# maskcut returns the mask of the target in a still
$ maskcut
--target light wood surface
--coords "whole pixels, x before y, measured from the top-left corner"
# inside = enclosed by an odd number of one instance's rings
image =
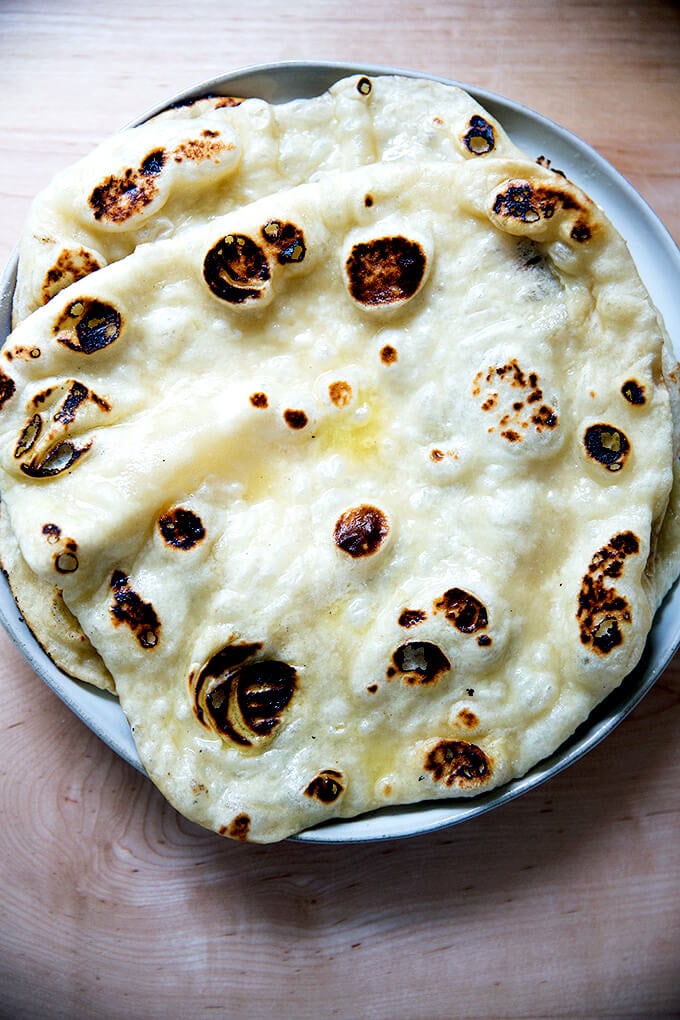
[[[241,846],[204,832],[179,818],[154,789],[89,732],[34,675],[4,633],[0,643],[0,1017],[123,1020],[196,1017],[491,1018],[680,1016],[680,661],[676,660],[642,704],[608,739],[570,770],[535,792],[473,822],[419,839],[351,847]],[[680,242],[680,10],[673,2],[390,2],[244,3],[163,0],[71,3],[0,0],[0,262],[7,262],[32,196],[60,168],[164,98],[213,75],[251,63],[295,58],[364,61],[426,70],[490,89],[540,111],[580,135],[624,173]]]

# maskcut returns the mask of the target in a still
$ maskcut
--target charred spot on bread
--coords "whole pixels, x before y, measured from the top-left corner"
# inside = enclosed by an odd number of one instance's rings
[[[451,669],[451,663],[440,647],[432,642],[422,641],[410,641],[399,646],[395,651],[392,657],[392,664],[387,671],[387,676],[389,680],[397,675],[409,685],[428,685],[434,683],[443,675]]]
[[[346,260],[345,269],[350,294],[358,304],[371,307],[400,304],[412,298],[420,288],[424,278],[427,264],[427,257],[420,243],[400,235],[382,237],[355,244]]]
[[[362,504],[344,511],[337,520],[334,529],[334,540],[337,547],[351,557],[357,559],[375,554],[388,536],[389,530],[389,524],[386,514],[377,507],[366,504]]]
[[[165,543],[170,547],[183,550],[193,549],[205,536],[205,529],[200,517],[192,510],[180,506],[171,508],[159,517],[158,526],[160,533]]]
[[[206,254],[203,265],[203,277],[210,290],[219,298],[231,304],[238,305],[254,301],[261,297],[265,284],[271,279],[271,271],[268,258],[262,246],[245,234],[228,234],[219,240]]]
[[[618,472],[625,466],[630,450],[630,443],[624,432],[617,427],[606,423],[596,423],[587,428],[583,437],[583,444],[588,458],[600,465],[610,472]]]
[[[484,155],[492,151],[495,146],[495,134],[493,126],[483,117],[479,115],[473,115],[470,119],[468,125],[468,129],[463,137],[463,143],[466,149],[473,155]]]
[[[81,297],[70,302],[55,322],[52,331],[56,338],[57,342],[77,353],[91,355],[107,347],[118,339],[121,334],[123,322],[121,313],[110,303],[95,298]]]

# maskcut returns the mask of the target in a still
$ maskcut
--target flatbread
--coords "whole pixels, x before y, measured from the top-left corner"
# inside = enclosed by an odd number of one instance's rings
[[[262,196],[315,178],[319,175],[378,161],[417,163],[423,160],[455,162],[495,155],[522,155],[493,117],[461,89],[428,80],[391,76],[372,78],[357,75],[341,80],[319,97],[275,105],[256,98],[208,97],[164,112],[137,127],[118,132],[78,162],[62,171],[34,200],[20,244],[17,281],[13,303],[14,326],[70,284],[131,253],[139,245],[166,238]],[[19,563],[20,551],[12,536],[6,535],[10,548],[0,556],[12,562],[15,592],[26,589],[22,599],[30,626],[65,672],[73,671],[72,645],[87,647],[75,620],[62,621],[60,589],[40,586],[26,564]],[[108,672],[92,652],[82,679],[110,686]]]
[[[370,78],[358,74],[344,79],[318,97],[275,105],[253,97],[241,102],[223,97],[206,98],[162,113],[143,124],[113,135],[85,157],[60,173],[34,200],[20,245],[18,277],[13,306],[14,326],[72,282],[132,252],[137,245],[165,238],[267,194],[311,180],[323,173],[347,170],[379,161],[419,163],[423,161],[452,162],[496,156],[522,156],[495,119],[462,89],[429,80],[392,76]]]
[[[16,604],[39,644],[63,672],[74,679],[115,694],[114,680],[64,601],[60,587],[37,576],[28,566],[21,555],[16,537],[10,526],[7,514],[0,502],[0,565],[6,576]]]
[[[0,464],[3,497],[23,556],[36,576],[61,583],[66,602],[112,673],[144,767],[170,801],[192,820],[237,839],[273,841],[332,817],[427,799],[476,795],[522,774],[561,744],[640,659],[658,600],[655,538],[664,519],[673,482],[674,434],[671,401],[663,372],[662,328],[623,242],[597,207],[565,177],[527,161],[491,158],[450,163],[381,162],[272,195],[133,253],[70,287],[16,328],[3,356]]]

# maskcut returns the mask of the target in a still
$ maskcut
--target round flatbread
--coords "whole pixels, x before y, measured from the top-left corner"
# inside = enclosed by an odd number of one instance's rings
[[[144,766],[165,795],[189,818],[234,838],[269,842],[330,818],[423,799],[476,795],[522,774],[561,744],[640,659],[657,603],[655,538],[664,519],[673,481],[674,435],[660,324],[623,242],[597,207],[563,176],[524,160],[491,158],[450,163],[378,163],[275,194],[135,252],[68,288],[16,328],[3,354],[0,464],[3,498],[23,556],[36,576],[56,584],[115,679]]]

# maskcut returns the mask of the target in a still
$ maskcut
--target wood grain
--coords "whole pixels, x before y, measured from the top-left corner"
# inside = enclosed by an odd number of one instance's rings
[[[243,846],[224,841],[180,819],[147,782],[92,735],[33,674],[5,634],[0,637],[0,1016],[5,1020],[148,1020],[185,1017],[400,1018],[676,1017],[680,1015],[680,859],[677,848],[680,801],[680,660],[676,659],[647,698],[613,735],[565,774],[512,804],[461,826],[417,839],[349,847]],[[546,114],[597,147],[648,200],[676,240],[680,240],[680,11],[674,2],[536,2],[311,3],[128,2],[0,0],[0,262],[8,259],[33,194],[56,172],[113,130],[188,85],[246,64],[297,58],[364,61],[424,69],[499,92]]]

